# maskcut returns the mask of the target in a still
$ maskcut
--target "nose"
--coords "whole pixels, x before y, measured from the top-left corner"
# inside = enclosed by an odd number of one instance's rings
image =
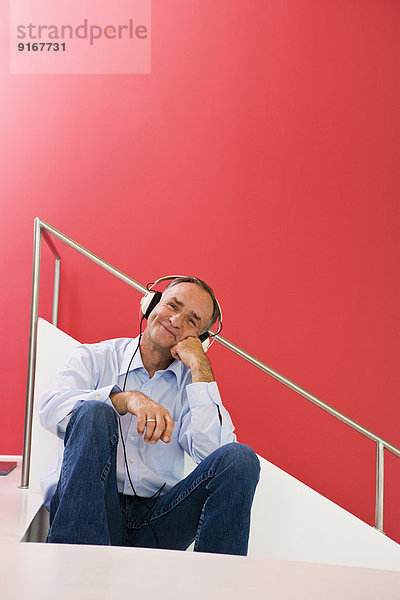
[[[171,315],[170,314],[169,321],[171,325],[172,326],[177,329],[181,328],[182,324],[182,319],[183,319],[182,315],[178,313],[175,313]]]

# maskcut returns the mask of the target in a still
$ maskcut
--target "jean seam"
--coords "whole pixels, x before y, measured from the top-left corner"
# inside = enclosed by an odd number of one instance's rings
[[[104,489],[104,485],[108,477],[110,470],[113,456],[112,455],[113,450],[111,450],[111,453],[107,461],[103,467],[100,475],[100,479],[103,487]],[[115,447],[115,446],[118,441],[118,434],[117,432],[113,434],[112,434],[109,439],[111,448]]]
[[[207,500],[205,501],[203,505],[198,525],[195,538],[194,541],[194,551],[196,551],[199,540],[202,524],[204,519],[205,511],[205,507]]]
[[[104,487],[104,484],[107,479],[111,466],[111,461],[112,463],[111,456],[104,466],[101,472],[100,477],[101,482],[103,487]]]

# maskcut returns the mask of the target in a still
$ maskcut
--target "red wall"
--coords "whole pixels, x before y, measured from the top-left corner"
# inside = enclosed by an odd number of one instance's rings
[[[1,228],[1,293],[3,393],[0,426],[0,453],[21,453],[22,447],[29,321],[33,218],[38,215],[143,283],[168,273],[195,273],[212,283],[223,307],[225,336],[399,447],[399,232],[400,37],[400,4],[384,0],[172,0],[152,2],[152,75],[143,76],[10,76],[6,3],[1,4],[0,100]],[[225,401],[236,421],[239,438],[265,457],[372,524],[374,509],[374,445],[216,345],[211,353]],[[137,334],[139,294],[62,246],[60,328],[84,341]],[[386,454],[385,528],[390,536],[400,541],[400,525],[396,509],[400,500],[400,460]],[[50,319],[50,283],[53,269],[49,251],[43,246],[41,315]]]

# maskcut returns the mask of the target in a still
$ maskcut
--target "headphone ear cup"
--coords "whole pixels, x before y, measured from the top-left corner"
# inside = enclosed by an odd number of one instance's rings
[[[208,348],[210,345],[210,334],[207,332],[203,332],[199,337],[199,338],[202,343],[203,348],[204,352],[207,352]]]
[[[150,314],[155,307],[160,301],[162,294],[159,290],[154,292],[150,292],[143,296],[141,300],[140,299],[141,310],[144,316],[147,320]]]
[[[206,353],[209,347],[211,342],[210,338],[207,338],[206,340],[202,342],[203,351]]]

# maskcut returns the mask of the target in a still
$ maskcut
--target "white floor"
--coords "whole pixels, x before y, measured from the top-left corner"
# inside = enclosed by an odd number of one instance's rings
[[[133,598],[155,596],[168,600],[214,598],[220,600],[270,598],[274,600],[345,600],[349,599],[376,600],[400,600],[400,572],[254,558],[171,551],[105,547],[37,544],[19,542],[32,518],[41,504],[41,495],[19,489],[21,465],[6,477],[0,477],[0,564],[1,598],[5,600],[65,600],[99,600],[119,596]]]

